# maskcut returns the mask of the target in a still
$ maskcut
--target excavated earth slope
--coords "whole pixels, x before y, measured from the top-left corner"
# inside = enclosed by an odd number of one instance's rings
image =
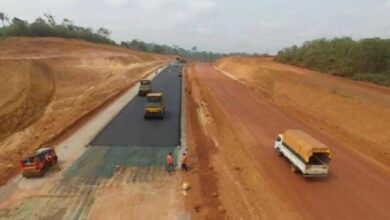
[[[257,93],[268,98],[272,102],[309,124],[315,126],[338,139],[344,142],[354,150],[368,157],[382,165],[388,170],[390,166],[390,89],[372,84],[353,81],[293,66],[278,63],[269,58],[258,57],[254,58],[230,57],[217,61],[215,67],[223,71],[226,75],[239,81],[249,87]]]
[[[0,41],[0,155],[2,159],[0,163],[1,185],[11,176],[15,174],[17,170],[16,162],[23,157],[32,153],[41,146],[54,140],[79,121],[104,104],[162,65],[170,61],[171,57],[133,51],[118,47],[95,44],[77,40],[68,40],[56,38],[7,38]]]

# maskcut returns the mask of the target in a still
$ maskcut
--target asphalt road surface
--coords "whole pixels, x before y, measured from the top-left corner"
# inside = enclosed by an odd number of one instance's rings
[[[141,97],[137,96],[110,122],[89,145],[94,146],[180,146],[180,130],[181,94],[182,78],[178,76],[183,67],[181,64],[171,64],[158,75],[152,82],[153,92],[162,92],[164,96],[166,107],[166,112],[164,120],[145,120],[143,116],[145,104],[146,104],[146,97]]]

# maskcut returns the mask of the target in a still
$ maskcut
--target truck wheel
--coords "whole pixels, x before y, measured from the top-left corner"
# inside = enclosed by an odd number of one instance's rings
[[[57,164],[58,160],[58,158],[56,155],[51,162],[51,166],[55,166],[53,165]]]
[[[39,176],[42,177],[43,177],[45,173],[45,169],[43,167],[39,172]]]
[[[291,166],[291,171],[295,173],[299,172],[298,171],[298,168],[293,164]]]

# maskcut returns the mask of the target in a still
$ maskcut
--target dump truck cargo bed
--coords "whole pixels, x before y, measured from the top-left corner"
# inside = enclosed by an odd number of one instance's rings
[[[283,134],[283,142],[293,149],[293,150],[303,158],[305,162],[309,162],[310,157],[315,153],[324,153],[328,154],[330,158],[332,158],[332,154],[329,149],[329,147],[325,145],[316,139],[312,137],[303,131],[298,129],[296,130],[286,130]]]

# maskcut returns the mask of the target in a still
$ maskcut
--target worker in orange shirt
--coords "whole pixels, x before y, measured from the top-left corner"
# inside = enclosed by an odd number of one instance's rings
[[[173,156],[171,152],[169,152],[166,158],[166,160],[167,170],[170,175],[174,170],[174,161]]]
[[[188,161],[188,157],[186,153],[183,153],[181,160],[181,166],[182,170],[186,171],[187,173],[188,169],[187,165]]]

